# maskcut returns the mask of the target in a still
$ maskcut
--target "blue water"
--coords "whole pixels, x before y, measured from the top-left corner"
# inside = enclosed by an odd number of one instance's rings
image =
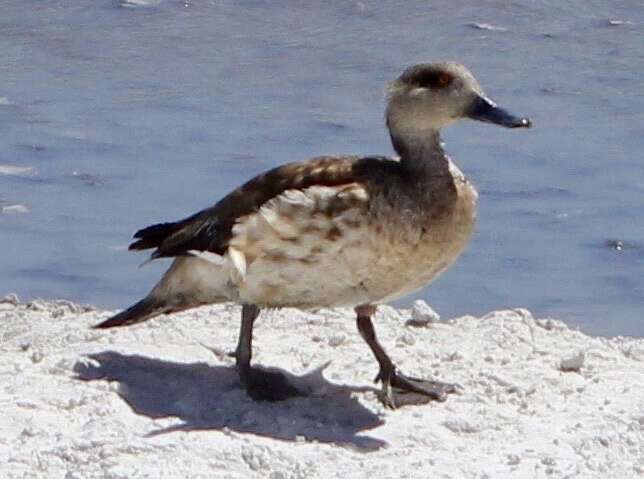
[[[513,112],[533,118],[534,130],[514,131],[463,121],[444,132],[448,151],[481,192],[478,228],[468,250],[454,267],[430,287],[414,296],[426,299],[445,317],[508,307],[528,307],[538,316],[555,316],[594,334],[644,336],[644,5],[634,1],[511,1],[359,2],[157,1],[121,3],[115,0],[71,1],[3,0],[0,21],[0,284],[0,294],[16,292],[22,297],[66,298],[110,308],[124,307],[145,294],[168,264],[161,262],[137,269],[146,256],[125,251],[133,231],[154,222],[178,219],[211,204],[240,182],[269,167],[325,153],[392,153],[383,121],[383,86],[411,62],[450,58],[468,64],[491,97]],[[2,165],[31,168],[18,174],[2,174]]]

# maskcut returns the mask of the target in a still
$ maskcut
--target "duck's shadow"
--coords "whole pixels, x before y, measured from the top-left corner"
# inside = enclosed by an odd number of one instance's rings
[[[325,380],[321,374],[321,369],[302,377],[289,375],[289,379],[301,386],[306,382],[317,391],[315,395],[274,403],[253,401],[244,392],[234,368],[203,363],[184,364],[135,355],[126,355],[111,351],[89,355],[90,361],[80,361],[73,367],[78,379],[89,381],[98,380],[115,381],[119,383],[118,393],[136,413],[153,418],[178,417],[183,423],[152,432],[153,435],[177,431],[204,430],[227,430],[264,436],[290,441],[303,439],[352,447],[362,450],[376,450],[386,445],[385,441],[358,434],[383,424],[382,419],[359,402],[352,393],[372,388],[355,388],[336,385]]]

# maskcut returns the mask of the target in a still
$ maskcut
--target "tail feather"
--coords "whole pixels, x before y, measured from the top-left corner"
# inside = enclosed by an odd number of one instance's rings
[[[207,210],[203,210],[185,219],[174,222],[161,223],[152,225],[139,230],[134,235],[136,241],[129,245],[129,250],[141,250],[155,248],[161,248],[169,239],[174,238],[173,243],[182,243],[187,235],[189,240],[193,232],[198,233],[203,229],[204,225],[202,220]],[[210,217],[206,215],[206,220]],[[210,225],[210,222],[205,223]]]
[[[137,240],[129,246],[129,250],[141,250],[159,247],[164,240],[182,227],[182,222],[173,222],[171,223],[164,223],[152,225],[137,231],[134,236]]]
[[[147,297],[125,310],[113,316],[101,323],[93,327],[99,329],[131,325],[142,322],[164,313],[170,312],[171,308],[149,297]]]

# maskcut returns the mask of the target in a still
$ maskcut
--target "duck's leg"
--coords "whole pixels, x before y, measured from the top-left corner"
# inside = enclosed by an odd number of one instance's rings
[[[408,377],[399,372],[377,339],[375,331],[370,317],[375,313],[376,307],[372,305],[362,305],[355,309],[357,316],[357,327],[362,337],[368,345],[379,363],[380,369],[375,382],[382,381],[382,401],[387,407],[396,408],[397,404],[410,402],[401,396],[406,393],[412,393],[423,396],[433,400],[444,401],[449,393],[457,391],[457,385]]]
[[[256,400],[277,401],[297,396],[302,396],[303,393],[290,384],[284,375],[277,372],[271,372],[251,367],[253,325],[261,310],[256,305],[243,305],[240,332],[237,348],[235,353],[236,359],[236,364],[242,383],[245,387],[249,396]]]

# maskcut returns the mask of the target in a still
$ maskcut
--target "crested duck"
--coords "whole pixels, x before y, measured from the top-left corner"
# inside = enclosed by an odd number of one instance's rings
[[[378,304],[400,298],[428,284],[456,260],[471,236],[476,216],[477,191],[443,151],[440,129],[464,117],[516,129],[531,127],[530,119],[513,116],[489,99],[468,69],[458,63],[442,62],[412,65],[388,86],[386,122],[397,157],[325,156],[280,166],[251,179],[215,204],[183,220],[152,225],[137,232],[131,250],[153,249],[151,259],[173,257],[172,265],[145,298],[95,327],[106,328],[135,324],[155,317],[207,304],[231,301],[242,304],[240,337],[234,355],[241,380],[249,395],[255,399],[278,400],[304,394],[278,373],[251,367],[253,325],[262,308],[292,307],[306,310],[327,307],[354,307],[359,331],[380,365],[376,381],[382,383],[381,399],[387,407],[396,407],[397,395],[411,392],[439,401],[455,390],[454,385],[408,377],[398,371],[377,338],[371,319]]]

